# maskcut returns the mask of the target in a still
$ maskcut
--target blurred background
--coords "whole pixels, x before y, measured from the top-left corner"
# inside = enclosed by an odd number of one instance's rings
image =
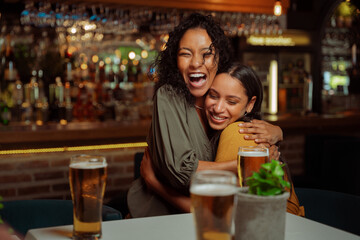
[[[7,199],[56,198],[70,199],[67,178],[67,165],[71,155],[78,151],[105,154],[111,166],[106,197],[109,199],[118,192],[127,190],[133,178],[135,152],[143,151],[151,117],[154,82],[148,76],[156,72],[151,63],[167,41],[168,33],[185,17],[195,11],[214,16],[231,40],[237,59],[255,69],[262,81],[265,95],[262,108],[265,120],[282,127],[285,136],[280,151],[289,163],[295,186],[316,187],[360,195],[359,162],[354,150],[360,141],[360,79],[359,71],[360,15],[360,1],[324,0],[273,0],[235,1],[225,0],[214,2],[207,0],[148,1],[134,0],[130,3],[122,0],[54,1],[1,0],[0,5],[0,178],[0,195]]]

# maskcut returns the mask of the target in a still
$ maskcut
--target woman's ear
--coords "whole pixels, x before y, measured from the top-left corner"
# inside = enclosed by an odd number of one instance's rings
[[[252,111],[253,108],[257,98],[256,96],[253,96],[248,103],[246,107],[246,112],[248,112],[248,113]]]

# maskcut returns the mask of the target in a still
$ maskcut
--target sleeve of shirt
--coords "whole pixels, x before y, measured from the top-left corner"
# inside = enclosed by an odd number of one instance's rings
[[[159,178],[170,186],[183,191],[187,191],[190,183],[190,179],[192,175],[196,170],[198,165],[198,159],[191,143],[188,124],[192,124],[187,122],[187,109],[185,100],[172,91],[170,91],[163,87],[158,90],[154,102],[154,106],[152,126],[153,141],[152,144],[153,153],[152,151],[153,166]]]
[[[217,150],[215,161],[219,162],[223,161],[236,160],[237,158],[238,148],[241,146],[257,146],[257,145],[254,140],[245,140],[244,137],[246,135],[239,132],[240,128],[238,125],[241,122],[234,122],[226,127],[222,132],[220,136],[220,138]]]

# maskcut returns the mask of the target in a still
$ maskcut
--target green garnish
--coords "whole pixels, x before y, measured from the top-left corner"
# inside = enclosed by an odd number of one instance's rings
[[[280,162],[275,160],[270,161],[272,162],[266,163],[261,165],[259,172],[254,172],[252,176],[247,178],[246,182],[249,188],[249,193],[251,194],[264,196],[277,195],[281,194],[286,191],[286,188],[290,188],[290,183],[284,180],[284,172],[283,167],[286,164],[280,164]]]

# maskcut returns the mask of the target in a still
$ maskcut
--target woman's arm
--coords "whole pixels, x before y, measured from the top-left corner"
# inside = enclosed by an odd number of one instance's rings
[[[237,156],[235,154],[233,160],[220,162],[213,162],[203,161],[199,161],[197,171],[206,170],[223,170],[230,171],[236,173],[237,173],[237,159],[236,161]]]
[[[158,180],[154,172],[151,162],[149,153],[146,147],[144,154],[141,164],[140,169],[141,175],[145,181],[146,184],[149,189],[157,194],[171,204],[179,209],[184,212],[190,212],[191,201],[190,198],[178,192],[174,189],[163,184]],[[198,166],[197,171],[208,169],[227,170],[231,171],[236,173],[237,163],[235,159],[234,161],[220,162],[214,162],[200,161]]]
[[[180,210],[184,212],[190,212],[191,201],[189,197],[183,195],[176,191],[172,188],[164,185],[158,180],[154,172],[151,162],[149,153],[146,147],[144,154],[141,164],[140,169],[141,175],[145,181],[146,184],[149,189],[157,194],[171,204],[176,207]]]
[[[250,140],[254,140],[257,144],[264,143],[268,143],[271,145],[273,145],[283,140],[283,134],[282,130],[279,126],[273,125],[265,121],[255,119],[250,122],[248,122],[240,123],[239,126],[242,127],[239,131],[241,133],[246,134],[243,139]]]

